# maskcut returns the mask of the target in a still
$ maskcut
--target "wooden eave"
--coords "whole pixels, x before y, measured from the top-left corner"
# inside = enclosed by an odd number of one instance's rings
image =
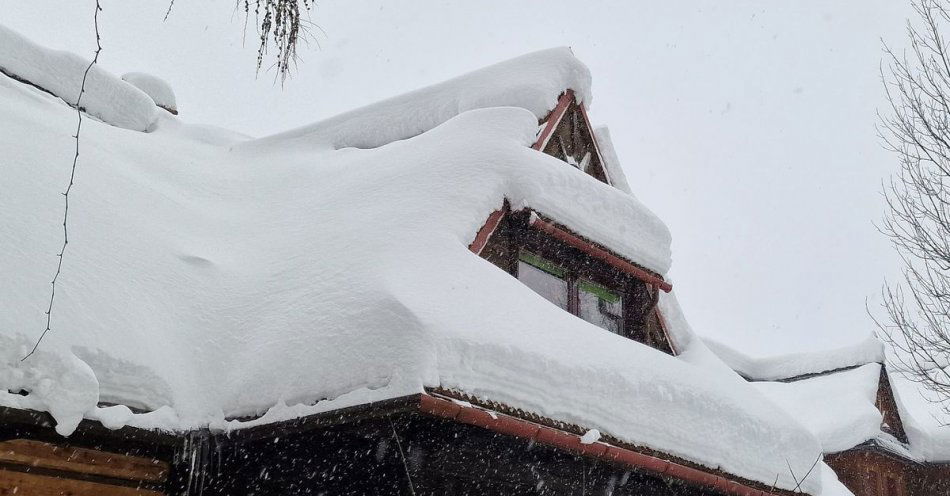
[[[789,496],[791,491],[776,489],[720,471],[711,469],[659,452],[622,443],[608,436],[602,441],[586,444],[580,441],[585,429],[556,421],[497,404],[495,409],[455,399],[449,395],[475,400],[471,397],[439,389],[430,389],[425,392],[249,428],[220,433],[204,430],[176,433],[168,433],[127,427],[113,431],[107,430],[96,422],[86,420],[69,440],[78,444],[93,432],[98,437],[106,434],[114,439],[108,445],[129,447],[129,441],[161,443],[162,447],[179,446],[184,439],[197,435],[220,437],[222,442],[241,444],[262,439],[277,438],[321,428],[402,414],[417,414],[486,429],[496,433],[538,443],[583,456],[624,466],[663,478],[677,480],[693,486],[711,488],[723,494],[739,496]],[[48,414],[12,408],[0,408],[0,417],[4,423],[27,424],[33,429],[41,426],[51,439],[64,439],[54,433]],[[35,430],[30,430],[31,440],[40,437]]]
[[[695,486],[711,488],[723,494],[742,496],[782,496],[801,493],[776,489],[717,470],[711,470],[696,464],[653,450],[649,450],[622,443],[608,436],[604,438],[606,442],[583,443],[580,439],[587,430],[535,415],[531,421],[506,412],[521,412],[503,405],[495,410],[473,403],[474,397],[463,395],[464,402],[451,397],[460,394],[444,390],[430,391],[420,396],[420,411],[429,415],[487,429],[499,433],[551,446],[587,457],[627,466],[635,470],[647,472],[663,478],[679,480]]]

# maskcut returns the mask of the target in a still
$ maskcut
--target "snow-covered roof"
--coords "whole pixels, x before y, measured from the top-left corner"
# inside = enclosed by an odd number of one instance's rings
[[[812,352],[795,353],[765,357],[752,357],[708,337],[703,338],[707,345],[734,370],[751,381],[771,381],[791,379],[809,375],[814,375],[874,363],[882,363],[884,359],[884,349],[882,343],[873,335],[856,344],[839,348]]]
[[[947,403],[946,398],[939,398],[920,384],[909,380],[900,371],[889,371],[889,379],[908,440],[911,453],[916,458],[931,462],[950,462],[950,414],[946,411]]]
[[[818,437],[826,454],[845,450],[881,436],[882,416],[875,405],[881,368],[881,364],[871,363],[856,368],[793,382],[757,382],[753,385],[773,401],[782,407]]]
[[[527,110],[538,119],[544,118],[554,107],[560,94],[572,89],[578,102],[590,105],[592,99],[590,90],[591,74],[585,65],[577,63],[564,63],[575,59],[569,48],[561,47],[536,52],[499,63],[449,80],[347,112],[319,122],[257,140],[252,145],[259,147],[275,144],[285,148],[304,141],[310,147],[322,145],[334,148],[375,148],[399,140],[410,138],[430,130],[458,115],[471,110],[496,107],[515,107]]]
[[[883,448],[911,460],[942,463],[950,461],[950,418],[944,409],[946,401],[935,397],[920,384],[908,380],[900,370],[888,367],[882,343],[874,337],[851,346],[823,351],[754,358],[708,338],[703,338],[704,342],[731,367],[751,381],[753,386],[799,421],[817,437],[826,453],[843,451],[870,441]],[[882,429],[885,421],[876,404],[883,366],[908,443],[902,442]]]
[[[48,94],[0,76],[0,254],[0,391],[29,391],[27,395],[0,392],[0,405],[49,411],[65,435],[85,416],[113,427],[124,425],[175,430],[240,428],[423,391],[427,386],[454,389],[553,419],[601,431],[619,439],[779,488],[795,488],[788,464],[800,475],[812,465],[821,447],[801,426],[733,373],[691,332],[672,296],[663,294],[660,304],[680,356],[674,357],[601,329],[565,313],[466,248],[484,222],[506,199],[514,207],[529,207],[626,257],[663,274],[669,266],[669,233],[660,221],[632,196],[530,148],[538,131],[538,119],[568,86],[589,102],[588,70],[565,49],[534,54],[298,130],[256,141],[159,113],[150,133],[133,133],[94,120],[83,127],[77,182],[70,197],[69,241],[52,315],[53,329],[34,356],[21,361],[43,328],[51,275],[62,238],[62,195],[73,149],[74,111]],[[818,474],[802,486],[808,493],[819,494]],[[125,405],[151,411],[135,415]],[[249,423],[229,419],[259,415]],[[103,401],[120,407],[96,408]]]
[[[613,144],[610,132],[608,126],[602,126],[594,129],[594,134],[600,149],[603,159],[605,169],[612,185],[622,191],[632,194],[632,191],[622,167]]]
[[[140,131],[147,130],[155,121],[157,110],[151,98],[133,85],[128,84],[99,66],[94,66],[89,69],[90,61],[69,52],[51,50],[36,44],[12,30],[0,24],[0,73],[25,81],[59,97],[71,105],[75,105],[83,88],[80,105],[91,115],[117,127]]]

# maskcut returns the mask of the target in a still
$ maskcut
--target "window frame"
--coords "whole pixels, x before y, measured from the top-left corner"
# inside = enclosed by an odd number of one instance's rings
[[[522,247],[518,252],[518,263],[515,269],[515,277],[522,281],[520,264],[524,263],[536,269],[563,280],[566,284],[566,311],[571,314],[586,321],[581,312],[581,296],[582,286],[586,284],[596,286],[615,295],[621,303],[621,313],[619,317],[622,325],[618,333],[604,327],[608,331],[620,335],[625,335],[627,315],[626,309],[627,305],[627,298],[623,288],[615,287],[592,280],[565,266]],[[556,268],[552,270],[543,266],[547,264]],[[537,261],[526,260],[526,258],[535,258]]]
[[[531,210],[510,211],[506,209],[477,253],[490,262],[517,278],[520,251],[525,250],[563,268],[580,279],[585,279],[620,295],[623,300],[623,330],[618,335],[640,342],[671,355],[675,353],[656,307],[660,289],[655,285],[646,283],[641,279],[558,239],[536,228],[530,227]],[[569,302],[570,308],[578,308],[578,302]],[[576,290],[569,290],[569,294],[576,295]],[[579,317],[578,312],[569,312]]]

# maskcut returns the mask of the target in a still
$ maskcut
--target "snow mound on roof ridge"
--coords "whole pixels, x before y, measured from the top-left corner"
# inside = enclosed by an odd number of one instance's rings
[[[127,82],[147,94],[153,101],[156,105],[177,114],[176,98],[172,88],[167,82],[157,77],[150,74],[139,72],[130,72],[121,76],[122,80]]]
[[[257,146],[302,142],[316,146],[326,146],[336,149],[349,147],[362,148],[374,148],[423,133],[468,110],[491,107],[519,107],[531,111],[537,119],[543,118],[556,105],[559,95],[569,89],[574,91],[578,101],[590,104],[592,98],[590,92],[591,76],[588,68],[575,57],[569,48],[559,47],[527,54],[442,82],[347,112],[313,124],[260,139],[246,144]]]
[[[834,349],[811,352],[794,353],[767,357],[752,357],[704,335],[703,340],[720,358],[737,372],[748,379],[756,381],[772,381],[792,378],[804,375],[815,374],[873,363],[882,363],[885,357],[883,344],[873,335],[862,342]]]
[[[825,453],[833,453],[846,450],[881,435],[882,416],[875,405],[881,369],[881,364],[870,363],[854,369],[792,382],[754,382],[754,386],[771,400],[783,408],[818,438]]]
[[[38,87],[59,97],[70,105],[75,105],[89,61],[73,53],[48,49],[36,44],[12,30],[0,24],[0,71]],[[90,115],[94,116],[111,125],[137,131],[146,131],[156,119],[156,107],[148,95],[104,70],[98,64],[89,69],[80,106]]]

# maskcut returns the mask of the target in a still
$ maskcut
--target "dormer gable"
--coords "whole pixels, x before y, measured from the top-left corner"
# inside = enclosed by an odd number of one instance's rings
[[[671,355],[676,353],[665,328],[663,320],[656,306],[660,291],[668,292],[673,288],[660,275],[612,253],[606,248],[577,235],[567,228],[529,209],[512,211],[507,202],[502,208],[493,213],[471,243],[469,249],[511,275],[561,309],[608,331],[642,343]]]
[[[875,403],[876,407],[882,416],[882,421],[881,430],[884,432],[893,436],[902,442],[907,443],[908,439],[905,431],[903,425],[892,388],[890,383],[886,369],[886,365],[882,364]]]
[[[578,102],[573,91],[568,90],[559,97],[557,106],[540,122],[542,129],[533,148],[559,159],[606,184],[613,185],[583,103]]]

